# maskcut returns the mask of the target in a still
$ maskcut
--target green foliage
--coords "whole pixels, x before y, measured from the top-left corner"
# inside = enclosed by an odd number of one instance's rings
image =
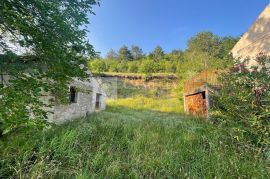
[[[164,56],[165,54],[161,46],[157,46],[154,50],[154,51],[149,55],[152,56],[152,58],[156,61],[161,60]]]
[[[127,72],[128,70],[128,65],[126,61],[121,61],[121,62],[117,64],[117,71],[120,72]]]
[[[114,60],[108,60],[104,63],[106,63],[108,73],[109,72],[118,72],[117,66],[118,64],[118,62]]]
[[[143,61],[144,62],[140,64],[139,68],[139,72],[142,73],[148,74],[158,72],[157,66],[158,67],[157,63],[153,60],[149,59],[147,59]]]
[[[138,63],[136,62],[129,62],[128,65],[128,72],[131,73],[137,73],[138,71]]]
[[[106,59],[113,60],[117,59],[117,53],[112,49],[107,53],[106,58]]]
[[[128,108],[124,106],[112,103],[105,112],[94,114],[88,118],[68,123],[62,126],[55,126],[43,132],[31,131],[33,132],[21,135],[6,136],[5,140],[0,142],[0,178],[269,178],[267,164],[259,153],[248,148],[238,149],[234,146],[234,141],[227,136],[230,130],[214,126],[189,117],[185,117],[178,114],[166,113],[148,110],[136,110]]]
[[[129,50],[127,46],[124,46],[120,48],[118,52],[118,59],[121,60],[131,60],[132,59],[132,55],[130,50]]]
[[[98,4],[96,0],[73,1],[62,1],[48,0],[44,1],[6,0],[0,2],[0,14],[1,18],[0,31],[0,52],[2,53],[0,57],[0,72],[9,76],[11,80],[6,83],[0,91],[0,102],[1,108],[0,123],[2,130],[6,133],[21,127],[29,126],[38,126],[42,127],[47,115],[43,110],[50,107],[43,103],[42,98],[44,94],[59,94],[56,101],[65,101],[67,97],[67,86],[70,80],[74,77],[82,79],[87,76],[85,72],[87,70],[86,66],[87,62],[85,56],[91,57],[95,55],[93,48],[86,39],[87,31],[83,26],[88,23],[88,13],[93,14],[92,5]],[[21,51],[17,53],[13,50],[13,46],[20,47]],[[0,130],[0,135],[4,132]]]
[[[188,50],[191,51],[196,51],[203,52],[215,57],[220,57],[221,49],[221,44],[222,42],[220,37],[216,36],[211,32],[200,32],[189,40],[188,43]]]
[[[214,98],[214,105],[212,113],[212,118],[223,125],[231,127],[234,131],[231,135],[241,142],[246,142],[261,147],[269,147],[270,143],[270,88],[269,84],[270,78],[270,68],[266,64],[270,63],[269,57],[261,56],[257,58],[259,68],[254,66],[250,69],[246,68],[246,63],[239,63],[228,73],[222,76],[221,80],[222,88]]]
[[[187,50],[183,54],[181,59],[181,63],[173,65],[176,67],[176,71],[181,80],[178,86],[183,86],[183,82],[193,77],[197,74],[204,71],[213,70],[223,70],[228,68],[232,66],[234,61],[230,54],[230,51],[236,43],[238,39],[230,37],[226,37],[222,38],[217,36],[210,32],[201,32],[196,35],[189,40]],[[183,95],[179,93],[180,97]]]
[[[107,70],[106,66],[106,62],[105,64],[104,60],[94,59],[96,60],[91,60],[88,62],[88,66],[91,71],[96,73],[100,73],[105,71]]]
[[[215,35],[211,32],[200,32],[189,40],[188,43],[188,51],[192,51],[203,52],[213,57],[221,59],[227,58],[225,57],[228,56],[230,51],[238,41],[238,38],[228,37],[221,38],[221,37]]]
[[[39,131],[34,130],[26,133],[14,133],[4,136],[0,142],[0,178],[118,178],[269,178],[268,164],[265,160],[263,154],[250,148],[238,148],[233,139],[229,137],[231,129],[210,124],[198,119],[181,114],[182,106],[177,98],[170,91],[162,95],[163,87],[166,88],[167,79],[161,85],[161,89],[147,88],[147,82],[138,86],[118,80],[118,96],[125,99],[109,100],[107,110],[100,113],[93,114],[87,118],[82,119]],[[173,86],[168,86],[171,91]]]
[[[143,57],[143,53],[142,49],[138,46],[132,46],[131,49],[132,58],[135,60],[141,59]]]
[[[142,49],[138,46],[132,46],[130,51],[127,46],[120,48],[118,54],[111,50],[104,61],[105,61],[107,68],[104,72],[141,73],[149,74],[154,73],[177,73],[181,78],[186,79],[192,75],[205,70],[212,69],[223,69],[231,66],[233,61],[230,55],[229,56],[230,51],[238,40],[237,38],[230,37],[226,37],[222,38],[217,36],[210,32],[201,32],[196,35],[189,40],[188,45],[188,49],[184,51],[178,50],[174,50],[170,53],[166,54],[160,46],[157,46],[152,52],[147,55],[143,55]],[[119,60],[114,60],[118,62],[112,62],[113,59],[121,59]]]

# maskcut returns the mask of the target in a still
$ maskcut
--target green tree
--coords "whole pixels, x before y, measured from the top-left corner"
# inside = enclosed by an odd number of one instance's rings
[[[239,40],[239,38],[229,37],[225,37],[222,39],[222,43],[221,45],[222,51],[221,58],[223,58],[223,59],[228,57],[229,54],[230,56],[230,53],[233,48]]]
[[[0,57],[0,67],[2,72],[9,75],[11,79],[4,87],[0,89],[0,122],[2,133],[7,133],[15,129],[27,126],[44,126],[47,115],[43,107],[50,107],[50,104],[45,104],[40,100],[44,93],[48,93],[53,94],[56,98],[55,103],[59,102],[63,103],[67,101],[67,86],[74,76],[81,79],[86,78],[87,57],[95,56],[94,48],[87,42],[87,31],[84,27],[88,23],[88,13],[93,14],[92,6],[99,3],[95,0],[74,1],[64,0],[60,1],[50,0],[42,1],[26,0],[6,0],[0,2],[0,51],[2,54]],[[12,48],[14,45],[20,47],[21,51],[17,54]]]
[[[156,60],[161,60],[163,58],[165,54],[161,46],[157,46],[151,54],[155,61]]]
[[[122,61],[121,62],[117,64],[117,68],[118,72],[120,72],[124,73],[128,72],[128,66],[127,61],[124,60]]]
[[[89,69],[93,72],[99,73],[103,72],[107,72],[105,71],[107,70],[105,61],[102,59],[97,59],[93,60],[90,60],[88,64]]]
[[[121,60],[131,60],[132,59],[132,55],[130,51],[127,46],[124,46],[120,48],[118,52],[118,58]]]
[[[117,59],[118,58],[118,54],[112,49],[107,53],[106,58],[107,59]]]
[[[132,46],[131,49],[131,53],[134,60],[137,60],[143,57],[143,53],[142,49],[138,46]]]
[[[217,58],[221,57],[222,50],[221,46],[222,42],[222,39],[211,32],[200,32],[189,40],[188,43],[188,51],[198,51],[206,53],[214,57],[218,57]]]
[[[128,72],[131,73],[137,73],[138,71],[138,63],[136,62],[129,62],[128,65]]]
[[[108,62],[107,60],[107,65],[108,63],[107,68],[110,73],[111,72],[118,72],[117,65],[118,65],[118,61],[113,60],[109,60]]]
[[[144,59],[140,65],[139,68],[139,72],[142,73],[149,74],[158,72],[157,71],[157,64],[154,60],[150,59]]]
[[[173,52],[169,53],[173,56],[177,57],[181,57],[183,55],[183,51],[181,50],[175,49],[171,51]]]

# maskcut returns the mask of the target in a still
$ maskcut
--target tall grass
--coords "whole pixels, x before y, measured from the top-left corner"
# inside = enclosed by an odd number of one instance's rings
[[[144,110],[142,109],[147,109],[155,111],[165,112],[172,113],[182,113],[183,111],[183,106],[180,102],[178,98],[174,97],[175,98],[162,98],[158,99],[145,97],[139,96],[141,97],[131,98],[122,99],[114,100],[109,100],[108,103],[110,105],[116,105],[120,106],[127,107],[138,110],[139,109]]]
[[[69,123],[62,126],[55,126],[41,133],[33,132],[27,134],[9,136],[1,140],[0,151],[1,162],[0,173],[0,178],[6,178],[10,177],[17,178],[71,178],[137,178],[141,177],[162,178],[216,178],[269,178],[267,162],[261,156],[251,149],[247,149],[239,150],[233,141],[225,136],[228,131],[207,124],[198,120],[176,114],[165,113],[147,110],[136,110],[117,105],[109,107],[106,112],[95,114],[88,118]]]
[[[160,96],[160,94],[147,89],[120,89],[119,94],[127,99],[110,100],[106,111],[93,115],[89,117],[41,131],[33,131],[26,133],[17,133],[0,139],[0,178],[269,178],[269,164],[262,154],[251,148],[240,148],[228,135],[231,130],[208,124],[202,119],[198,119],[180,114],[182,106],[178,99],[173,95]],[[133,98],[127,96],[132,94]]]

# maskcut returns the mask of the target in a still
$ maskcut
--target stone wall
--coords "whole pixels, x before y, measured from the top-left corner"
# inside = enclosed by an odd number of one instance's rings
[[[106,95],[102,90],[95,78],[91,78],[87,81],[74,80],[70,85],[76,87],[77,91],[77,98],[76,103],[71,103],[68,105],[59,105],[54,107],[53,110],[54,113],[49,117],[49,121],[52,122],[57,123],[61,123],[75,119],[87,116],[96,111],[96,95],[97,93],[101,95],[100,100],[100,106],[99,110],[105,110],[106,106]]]
[[[100,94],[100,104],[99,111],[101,110],[105,110],[106,106],[106,98],[107,98],[106,94],[102,89],[100,83],[93,77],[89,77],[87,80],[83,81],[76,79],[74,79],[70,86],[74,86],[77,90],[77,102],[75,103],[71,103],[67,105],[58,105],[51,108],[49,107],[44,107],[43,109],[48,112],[50,112],[46,115],[48,116],[48,121],[54,123],[61,123],[78,118],[85,117],[85,116],[95,112],[96,110],[96,94]],[[44,103],[48,105],[52,103],[49,102],[55,98],[50,94],[44,92],[44,93],[40,100]],[[8,75],[3,75],[3,80],[5,81],[0,81],[0,84],[8,85],[7,84],[10,79],[10,76]],[[89,76],[93,75],[89,71]]]

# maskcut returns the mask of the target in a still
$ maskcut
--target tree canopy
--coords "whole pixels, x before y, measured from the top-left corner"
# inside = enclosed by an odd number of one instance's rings
[[[164,56],[165,54],[161,46],[158,45],[151,54],[152,54],[154,59],[157,60],[161,60]]]
[[[187,49],[185,50],[174,49],[169,53],[165,53],[161,46],[157,45],[152,52],[145,54],[142,53],[142,49],[138,46],[131,46],[131,50],[126,46],[121,47],[118,53],[113,53],[113,55],[108,56],[104,59],[99,59],[103,63],[98,63],[95,61],[91,61],[89,65],[90,69],[96,72],[102,72],[101,69],[105,72],[144,73],[177,73],[182,78],[187,78],[199,72],[209,69],[222,69],[226,68],[233,63],[233,61],[230,55],[230,51],[238,40],[238,38],[230,37],[220,37],[216,35],[211,32],[201,32],[190,38]],[[111,54],[112,50],[108,53]],[[115,59],[121,59],[119,60],[113,60]]]
[[[33,126],[37,125],[47,117],[47,113],[43,109],[50,106],[44,103],[39,99],[46,93],[50,93],[57,97],[54,102],[63,102],[67,99],[66,90],[69,81],[74,77],[83,79],[87,76],[86,71],[87,58],[95,56],[94,48],[88,41],[86,37],[87,31],[85,25],[89,23],[88,18],[88,13],[93,14],[92,6],[100,3],[96,0],[84,0],[80,1],[74,0],[63,0],[59,1],[51,0],[42,1],[30,0],[6,0],[0,2],[0,49],[1,57],[0,64],[1,72],[7,75],[11,78],[0,90],[0,107],[0,123],[3,133],[7,133],[13,129],[23,126]]]
[[[121,60],[131,60],[132,59],[132,55],[130,50],[129,50],[127,46],[124,46],[120,48],[118,52],[118,58]]]
[[[142,49],[138,46],[134,45],[131,47],[131,51],[132,57],[134,60],[137,60],[143,57],[143,53]]]

